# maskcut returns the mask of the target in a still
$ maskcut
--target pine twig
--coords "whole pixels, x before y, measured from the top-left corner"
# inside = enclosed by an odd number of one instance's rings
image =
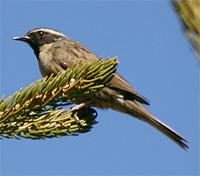
[[[76,116],[79,118],[79,122],[74,116],[74,113],[69,109],[63,109],[72,103],[78,103],[90,96],[98,96],[98,92],[109,83],[116,71],[117,61],[114,57],[104,61],[100,60],[93,63],[77,66],[69,69],[61,73],[54,77],[52,76],[42,79],[34,83],[22,90],[15,93],[11,96],[4,100],[0,100],[0,135],[7,138],[15,138],[20,137],[36,139],[65,136],[66,135],[74,135],[89,131],[96,122],[96,111],[91,108],[84,108],[76,112]]]
[[[173,0],[172,3],[176,11],[178,16],[179,16],[181,21],[183,25],[183,29],[185,34],[195,49],[198,55],[199,62],[200,60],[200,1],[198,0]]]

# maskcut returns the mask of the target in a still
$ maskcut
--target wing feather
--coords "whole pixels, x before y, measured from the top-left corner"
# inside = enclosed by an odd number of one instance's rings
[[[69,67],[71,67],[78,64],[83,64],[87,62],[91,62],[96,60],[98,57],[85,47],[79,43],[71,40],[65,41],[67,40],[62,40],[64,41],[56,42],[53,47],[54,49],[53,55],[54,61],[65,70]],[[132,86],[123,78],[120,75],[116,74],[109,85],[109,88],[113,90],[124,97],[124,99],[132,100],[136,100],[144,104],[149,105],[149,101],[145,98],[138,94]]]

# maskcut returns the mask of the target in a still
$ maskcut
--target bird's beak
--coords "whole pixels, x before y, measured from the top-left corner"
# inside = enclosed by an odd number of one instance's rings
[[[18,37],[14,37],[13,40],[17,40],[21,41],[28,42],[30,41],[30,37],[26,36],[20,36]]]

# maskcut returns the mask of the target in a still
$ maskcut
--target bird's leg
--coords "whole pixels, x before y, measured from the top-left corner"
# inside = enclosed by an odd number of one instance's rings
[[[75,111],[79,110],[87,106],[89,104],[86,102],[82,102],[84,103],[81,103],[75,106],[71,109],[72,112]]]
[[[75,106],[70,110],[73,114],[73,116],[76,121],[76,122],[80,123],[80,120],[77,114],[77,111],[87,106],[85,102],[80,104],[79,104]]]
[[[79,124],[80,120],[77,114],[77,111],[90,105],[92,101],[88,101],[81,103],[75,106],[70,110],[69,111],[73,113],[73,116],[76,121],[77,122],[78,122]]]

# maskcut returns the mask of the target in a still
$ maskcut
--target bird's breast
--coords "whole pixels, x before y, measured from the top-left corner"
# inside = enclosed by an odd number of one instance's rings
[[[62,67],[55,61],[54,56],[54,48],[53,50],[52,44],[47,44],[43,45],[40,49],[39,57],[38,60],[40,71],[43,77],[48,76],[52,75],[50,74],[55,74],[55,75],[62,71],[64,71]]]

